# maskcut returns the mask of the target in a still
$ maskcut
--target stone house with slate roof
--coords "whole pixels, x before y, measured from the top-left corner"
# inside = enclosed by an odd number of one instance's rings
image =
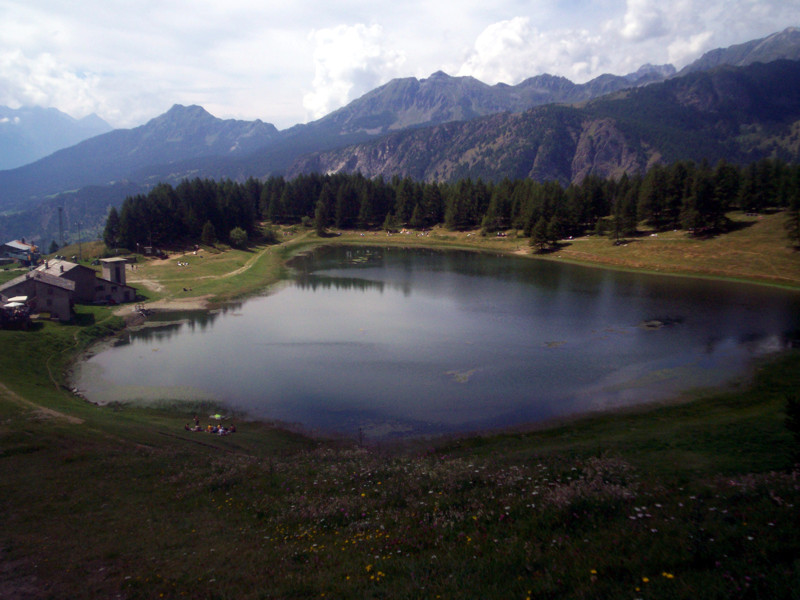
[[[27,296],[27,303],[32,313],[40,313],[47,312],[54,318],[64,321],[70,321],[72,314],[72,308],[74,304],[75,282],[36,271],[30,271],[0,286],[0,299],[6,301],[11,297]]]
[[[75,283],[75,301],[82,303],[111,303],[118,304],[135,300],[136,294],[135,288],[126,285],[125,264],[125,259],[110,258],[112,259],[101,259],[103,277],[99,277],[95,270],[85,266],[61,259],[47,260],[37,268],[37,271],[61,278],[70,280]]]
[[[27,296],[27,303],[32,313],[49,313],[54,318],[64,321],[70,320],[74,303],[107,303],[116,304],[136,300],[136,289],[126,284],[124,259],[101,259],[103,277],[99,277],[96,271],[88,267],[60,259],[48,260],[35,269],[0,286],[0,300],[7,301],[10,297]]]

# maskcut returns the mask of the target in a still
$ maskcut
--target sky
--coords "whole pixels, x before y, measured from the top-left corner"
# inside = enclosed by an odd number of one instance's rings
[[[454,76],[472,76],[488,84],[513,84],[542,73],[564,76],[579,84],[605,73],[625,75],[645,64],[673,64],[679,69],[709,50],[761,38],[791,26],[800,26],[800,0],[484,0],[334,0],[79,0],[0,0],[0,106],[52,106],[78,119],[94,112],[116,128],[135,127],[168,110],[174,104],[199,104],[218,118],[260,119],[282,129],[322,117],[395,77],[425,78],[440,70]]]

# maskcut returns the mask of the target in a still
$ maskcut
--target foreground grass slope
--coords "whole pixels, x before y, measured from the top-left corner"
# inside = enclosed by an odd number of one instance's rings
[[[81,307],[75,324],[38,323],[32,332],[0,331],[0,512],[0,598],[530,598],[792,598],[800,581],[800,474],[794,466],[794,441],[784,424],[785,399],[800,390],[800,356],[795,351],[759,368],[750,384],[693,400],[556,423],[547,428],[457,439],[410,442],[402,447],[361,447],[349,441],[311,439],[270,424],[237,419],[238,433],[223,438],[182,429],[194,414],[209,415],[217,406],[152,407],[92,406],[64,390],[64,375],[75,352],[92,339],[119,329],[123,321],[104,308]],[[178,259],[143,266],[140,275],[164,286],[161,297],[180,297],[185,286],[217,296],[236,289],[240,276],[264,281],[289,250],[275,247],[248,253],[226,253],[230,263],[177,266]],[[205,284],[185,285],[186,268],[208,277]],[[468,244],[465,235],[439,240],[444,244]],[[159,280],[152,275],[159,268],[168,274]]]
[[[543,431],[487,436],[406,448],[382,449],[311,440],[262,424],[240,422],[238,434],[224,438],[182,431],[192,411],[92,408],[44,386],[39,397],[55,408],[46,413],[3,394],[0,506],[2,513],[0,595],[5,598],[124,597],[262,598],[361,597],[579,598],[584,597],[711,598],[790,597],[800,575],[799,473],[791,469],[791,439],[783,425],[783,398],[800,384],[800,359],[794,354],[761,370],[751,390],[708,398],[688,404],[576,421]]]

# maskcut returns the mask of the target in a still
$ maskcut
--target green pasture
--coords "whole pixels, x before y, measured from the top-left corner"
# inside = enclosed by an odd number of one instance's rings
[[[800,354],[794,351],[758,365],[752,377],[727,390],[701,392],[672,402],[554,422],[544,426],[456,438],[415,440],[392,444],[309,437],[296,429],[225,413],[224,407],[198,404],[139,407],[127,405],[94,406],[69,391],[67,374],[75,357],[93,341],[118,332],[124,323],[108,307],[79,307],[73,324],[37,321],[29,332],[0,330],[0,598],[520,598],[707,598],[796,598],[800,574],[800,472],[795,462],[799,444],[785,425],[785,403],[800,390]],[[318,241],[312,233],[295,233],[278,246],[206,254],[200,259],[143,260],[130,275],[162,285],[148,296],[160,298],[207,295],[217,301],[260,289],[279,278],[286,257]],[[526,241],[434,232],[433,244],[510,251],[527,249]],[[237,433],[223,437],[183,429],[196,414],[204,425],[218,411],[237,426]],[[735,233],[759,234],[772,216]],[[345,233],[335,241],[359,242],[360,234]],[[661,237],[643,239],[641,246],[663,242]]]

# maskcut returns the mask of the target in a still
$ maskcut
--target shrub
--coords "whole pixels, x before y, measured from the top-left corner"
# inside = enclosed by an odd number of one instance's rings
[[[234,227],[230,232],[229,237],[231,245],[238,248],[243,248],[247,246],[248,240],[247,232],[240,227]]]

